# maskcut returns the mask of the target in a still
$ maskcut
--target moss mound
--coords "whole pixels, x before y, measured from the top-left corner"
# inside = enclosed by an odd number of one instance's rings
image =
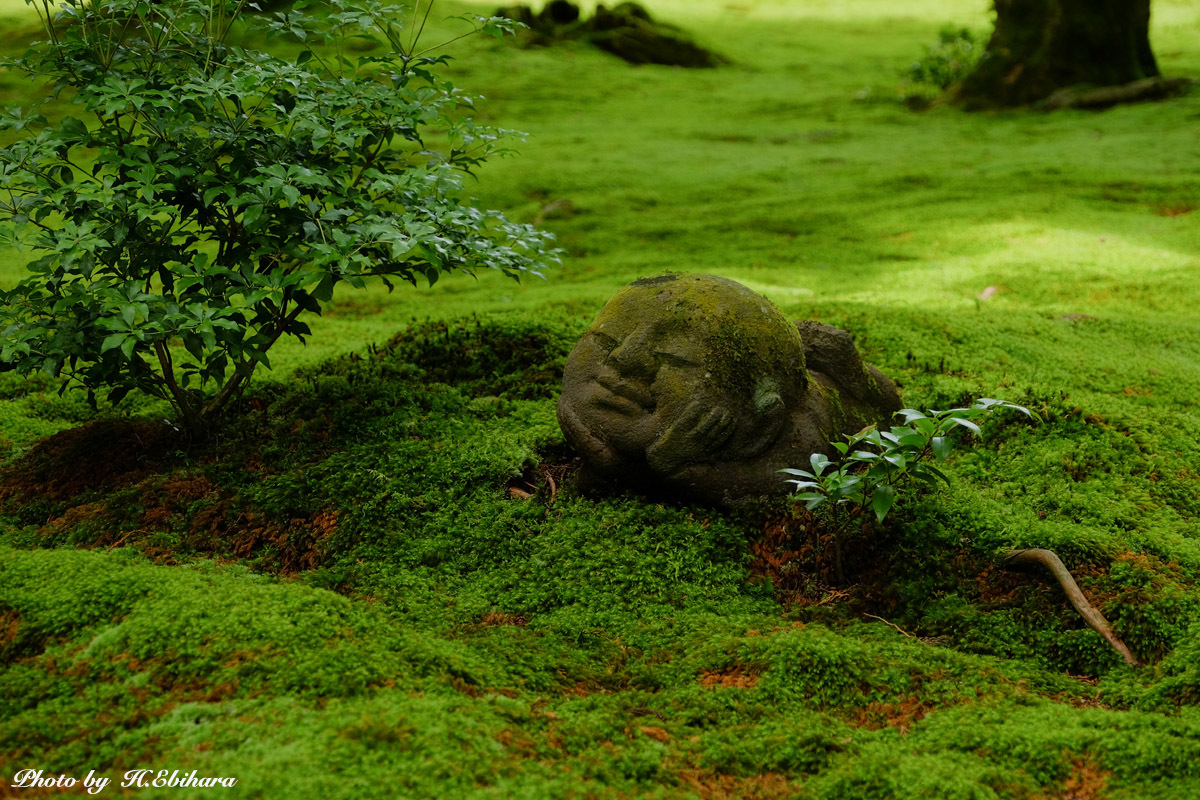
[[[561,382],[565,356],[582,331],[577,322],[562,320],[556,322],[522,317],[506,317],[484,321],[478,318],[430,322],[415,326],[395,336],[378,355],[400,364],[410,364],[421,371],[413,378],[455,386],[470,397],[494,396],[505,399],[533,399],[554,397]]]
[[[187,442],[177,429],[163,422],[119,420],[105,420],[62,431],[45,439],[34,449],[0,470],[0,497],[39,497],[51,500],[64,500],[86,492],[113,491],[135,483],[168,467]]]
[[[697,44],[683,31],[677,27],[655,19],[642,5],[632,2],[621,2],[610,9],[602,4],[597,6],[592,17],[584,19],[578,6],[566,0],[552,0],[537,14],[526,4],[499,8],[495,14],[521,22],[527,27],[519,33],[519,40],[526,46],[548,46],[562,41],[583,40],[632,64],[653,64],[691,68],[711,68],[727,63],[727,59]]]

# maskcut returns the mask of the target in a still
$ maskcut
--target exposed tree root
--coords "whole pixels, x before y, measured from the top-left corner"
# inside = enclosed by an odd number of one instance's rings
[[[1002,557],[1002,565],[1009,566],[1040,565],[1049,571],[1062,587],[1072,605],[1083,618],[1087,625],[1100,634],[1124,659],[1129,665],[1140,666],[1125,644],[1116,636],[1102,614],[1092,606],[1060,559],[1054,552],[1044,549],[1023,549],[1010,551]]]
[[[1160,100],[1182,92],[1192,83],[1187,78],[1172,78],[1153,77],[1118,85],[1084,89],[1068,87],[1055,92],[1040,103],[1040,107],[1050,111],[1070,108],[1081,109],[1100,109],[1123,103],[1127,103]]]

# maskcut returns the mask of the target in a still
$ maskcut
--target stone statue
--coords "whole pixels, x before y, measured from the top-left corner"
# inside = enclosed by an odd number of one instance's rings
[[[865,364],[847,332],[814,321],[790,322],[767,300],[732,280],[702,274],[671,274],[634,281],[611,298],[567,358],[557,416],[565,436],[585,459],[585,483],[623,485],[648,493],[662,492],[712,504],[731,505],[786,491],[780,467],[807,465],[812,452],[834,453],[830,443],[869,424],[886,421],[901,405],[895,385],[879,371]]]

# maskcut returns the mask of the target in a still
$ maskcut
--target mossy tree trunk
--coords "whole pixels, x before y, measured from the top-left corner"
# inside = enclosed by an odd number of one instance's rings
[[[976,70],[951,89],[952,98],[968,107],[1014,107],[1037,103],[1066,86],[1114,86],[1160,75],[1149,41],[1150,0],[995,0],[996,24],[985,56]]]

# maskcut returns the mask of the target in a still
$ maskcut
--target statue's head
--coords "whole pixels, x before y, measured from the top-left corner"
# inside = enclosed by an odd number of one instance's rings
[[[736,282],[711,275],[673,274],[634,281],[611,298],[571,353],[566,364],[559,416],[568,438],[593,463],[611,471],[634,465],[648,465],[653,472],[667,478],[689,465],[752,458],[778,440],[807,386],[804,353],[799,331],[769,301]]]

